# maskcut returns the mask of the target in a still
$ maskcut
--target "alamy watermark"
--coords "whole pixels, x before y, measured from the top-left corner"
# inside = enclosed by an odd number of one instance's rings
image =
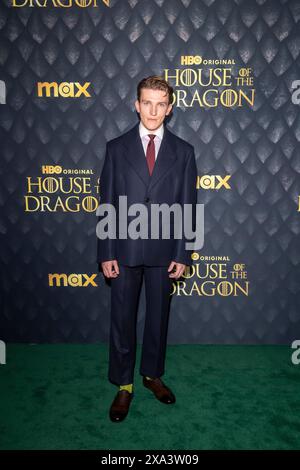
[[[294,340],[292,344],[291,343],[291,348],[294,349],[296,350],[292,353],[291,360],[294,365],[299,365],[300,363],[300,340]]]
[[[3,340],[2,342],[0,339],[0,365],[5,365],[6,363],[6,345]]]
[[[2,80],[0,80],[0,104],[6,104],[6,85],[4,81]]]
[[[179,239],[192,240],[191,242],[185,242],[185,249],[194,251],[199,250],[204,246],[204,204],[185,204],[173,203],[171,206],[166,203],[159,204],[155,203],[150,203],[150,233],[149,230],[149,207],[142,203],[137,203],[127,206],[127,195],[119,196],[118,211],[113,204],[107,203],[100,204],[97,209],[96,215],[101,217],[101,220],[97,223],[96,230],[97,237],[102,240],[107,239],[117,239],[117,217],[118,219],[118,238],[121,239],[159,239],[160,229],[161,228],[162,239],[171,239],[171,228],[173,228],[173,239]],[[132,220],[128,223],[128,217],[136,217]],[[171,214],[173,217],[173,222],[171,222]]]
[[[294,80],[292,83],[292,89],[294,90],[292,93],[292,103],[298,105],[300,104],[300,80]]]

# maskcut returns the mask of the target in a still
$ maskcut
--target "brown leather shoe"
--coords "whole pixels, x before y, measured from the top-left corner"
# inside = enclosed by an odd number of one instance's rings
[[[131,393],[126,390],[119,390],[116,395],[111,405],[109,413],[110,419],[114,422],[118,422],[123,421],[126,417],[128,413],[130,405],[132,398],[133,398],[134,392]]]
[[[148,380],[144,375],[143,377],[143,385],[151,390],[159,401],[166,404],[171,404],[175,403],[176,399],[174,395],[170,389],[164,384],[160,378],[153,378],[152,380]]]

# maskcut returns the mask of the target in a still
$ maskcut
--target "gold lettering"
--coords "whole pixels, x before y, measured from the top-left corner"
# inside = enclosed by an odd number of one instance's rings
[[[68,282],[66,274],[61,274],[55,273],[53,274],[48,274],[49,284],[49,286],[55,286],[53,285],[59,286],[61,285],[61,281],[62,281],[64,286],[68,286]]]

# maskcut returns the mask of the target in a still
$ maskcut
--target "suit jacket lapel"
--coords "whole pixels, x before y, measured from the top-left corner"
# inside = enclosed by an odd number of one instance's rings
[[[148,191],[150,191],[153,186],[158,183],[158,182],[165,174],[174,164],[177,158],[175,148],[172,140],[170,132],[165,125],[163,137],[158,153],[152,174],[150,180]]]
[[[151,176],[150,176],[146,159],[141,139],[139,133],[139,123],[130,130],[124,143],[126,150],[125,156],[128,161],[147,187],[149,186],[148,190],[150,190],[162,177],[174,164],[177,158],[176,154],[176,150],[172,140],[170,132],[165,125],[163,137],[156,160],[153,171]]]
[[[125,157],[134,170],[142,180],[147,187],[149,183],[150,176],[146,159],[141,139],[139,133],[139,124],[136,124],[128,133],[125,140],[124,145],[126,149]]]

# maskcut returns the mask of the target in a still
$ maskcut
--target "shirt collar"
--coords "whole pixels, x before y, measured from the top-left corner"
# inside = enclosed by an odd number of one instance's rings
[[[157,129],[153,131],[149,130],[143,125],[141,121],[140,121],[139,125],[139,129],[140,137],[142,138],[146,135],[150,134],[154,134],[156,135],[162,140],[164,132],[164,124],[162,123],[160,127]]]

